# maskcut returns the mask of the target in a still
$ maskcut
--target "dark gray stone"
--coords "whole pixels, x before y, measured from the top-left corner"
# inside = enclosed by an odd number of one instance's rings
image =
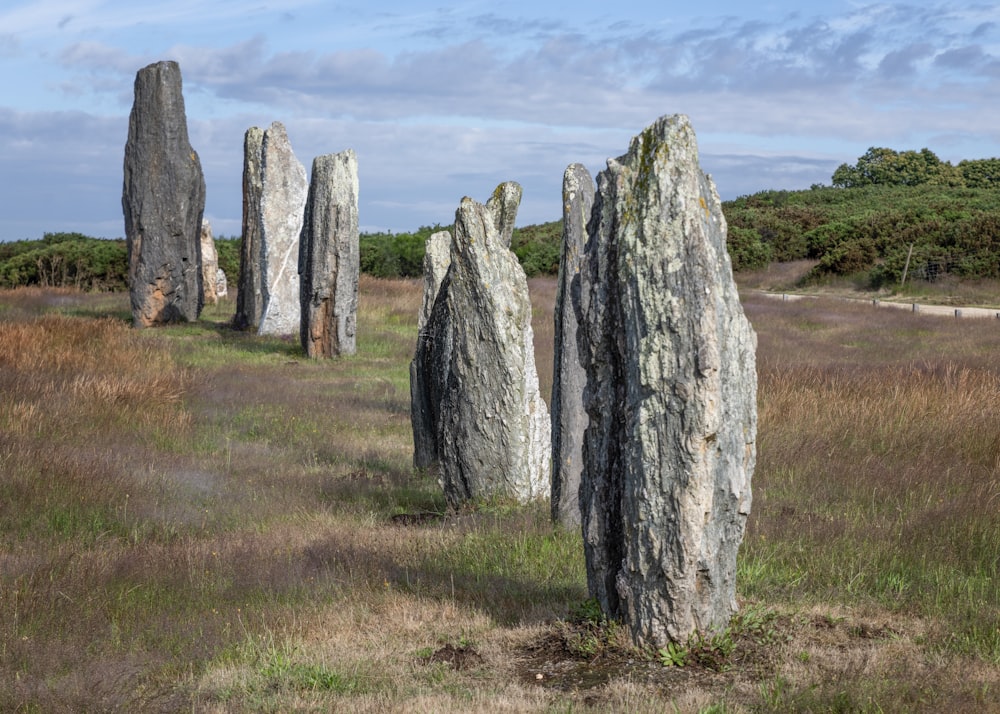
[[[129,268],[130,302],[134,326],[144,327],[161,322],[197,320],[203,306],[200,237],[205,201],[205,184],[199,158],[189,142],[180,69],[175,61],[154,63],[138,71],[134,82],[134,103],[131,111],[124,157],[123,207]]]
[[[582,454],[583,436],[588,421],[583,404],[583,394],[587,378],[581,363],[577,342],[578,323],[570,292],[574,283],[579,287],[578,275],[582,265],[587,236],[587,225],[591,215],[595,192],[593,180],[584,165],[574,164],[566,169],[563,179],[563,232],[555,308],[554,363],[551,409],[552,441],[552,483],[551,506],[553,520],[568,526],[580,526],[579,487],[583,465]]]
[[[300,246],[301,343],[308,356],[314,358],[354,354],[356,350],[356,336],[359,271],[358,180],[357,160],[353,149],[341,153],[316,157],[313,163]]]
[[[263,312],[263,292],[261,283],[264,272],[261,256],[260,214],[263,131],[257,127],[252,127],[245,132],[244,150],[242,236],[239,277],[237,291],[237,307],[233,322],[235,328],[241,330],[258,329]]]
[[[581,359],[588,376],[584,402],[589,419],[585,433],[580,502],[589,588],[607,615],[626,621],[637,644],[659,646],[726,627],[735,611],[736,558],[751,505],[751,480],[756,454],[756,337],[741,308],[726,248],[726,225],[714,183],[700,170],[695,135],[686,116],[663,117],[633,140],[627,155],[611,161],[599,177],[578,301]]]
[[[511,183],[499,186],[487,206],[465,197],[456,213],[450,265],[434,300],[430,315],[419,339],[411,389],[414,411],[415,463],[421,464],[430,453],[438,455],[441,483],[450,506],[456,507],[468,501],[501,500],[526,501],[546,496],[549,490],[550,454],[548,410],[540,396],[534,358],[531,306],[524,272],[509,247],[521,187]],[[422,444],[430,428],[433,424],[434,444]]]
[[[424,289],[421,309],[418,318],[418,335],[415,355],[410,367],[411,409],[411,421],[414,438],[414,467],[420,469],[429,468],[438,462],[437,442],[440,396],[447,378],[447,365],[450,360],[451,329],[446,324],[447,317],[446,306],[442,303],[441,311],[435,323],[438,335],[437,341],[427,328],[451,262],[451,234],[447,231],[440,231],[431,235],[425,243],[425,254],[423,263]]]

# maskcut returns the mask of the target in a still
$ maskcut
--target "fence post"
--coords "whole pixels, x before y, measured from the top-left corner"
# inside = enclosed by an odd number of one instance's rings
[[[900,286],[902,287],[904,284],[906,279],[914,245],[913,241],[909,246],[907,257],[905,262],[904,269],[901,279]]]

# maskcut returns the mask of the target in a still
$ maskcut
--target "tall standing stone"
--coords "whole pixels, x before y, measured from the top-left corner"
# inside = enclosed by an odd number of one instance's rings
[[[414,438],[414,467],[420,469],[428,468],[438,461],[437,440],[437,428],[440,411],[440,396],[447,378],[446,368],[451,356],[442,349],[443,345],[436,343],[427,327],[451,263],[451,233],[447,231],[434,232],[426,241],[423,265],[424,287],[421,310],[418,316],[418,336],[415,356],[410,366],[411,408],[411,421]],[[448,313],[442,309],[438,319],[437,332],[450,341],[451,330],[445,323]]]
[[[261,193],[259,222],[262,275],[261,281],[262,311],[257,333],[264,335],[284,335],[299,334],[301,325],[299,273],[298,266],[299,242],[303,224],[308,185],[305,168],[295,157],[284,126],[279,122],[274,122],[263,134],[261,172]]]
[[[202,275],[203,305],[209,303],[216,305],[220,296],[218,292],[218,258],[210,222],[203,218],[200,236],[202,263]]]
[[[583,463],[582,456],[583,436],[588,421],[583,402],[586,374],[581,363],[577,341],[578,323],[571,296],[574,280],[579,290],[579,276],[587,238],[587,228],[594,200],[594,182],[586,168],[580,164],[573,164],[566,169],[563,179],[563,231],[555,308],[554,363],[551,405],[552,455],[552,483],[551,508],[553,520],[568,526],[578,526],[580,522],[579,489]]]
[[[263,129],[252,127],[245,132],[244,146],[242,236],[236,312],[233,320],[234,328],[242,330],[255,329],[259,326],[263,312],[263,296],[262,281],[264,270],[261,258],[261,238],[260,209],[262,189]]]
[[[636,643],[658,646],[726,626],[735,611],[736,558],[751,503],[750,483],[756,455],[756,337],[741,308],[726,248],[726,227],[715,185],[699,168],[695,135],[686,116],[663,117],[632,140],[629,151],[600,173],[588,245],[580,277],[581,355],[588,377],[584,401],[590,422],[585,432],[581,500],[582,520],[589,589],[607,614],[627,622]]]
[[[501,184],[486,206],[464,197],[456,214],[450,264],[422,334],[427,355],[416,355],[424,367],[422,382],[424,392],[414,388],[414,405],[427,404],[432,421],[437,410],[434,447],[439,460],[441,481],[448,503],[454,507],[471,500],[508,499],[528,501],[548,494],[550,470],[550,427],[547,409],[540,395],[534,359],[531,310],[525,274],[509,247],[521,189],[516,183]]]
[[[130,301],[134,326],[144,327],[160,322],[197,320],[202,307],[200,234],[205,202],[205,184],[199,158],[189,142],[180,69],[176,62],[166,61],[149,65],[137,72],[124,157],[123,207],[129,270]]]
[[[300,336],[303,348],[309,357],[328,357],[355,353],[359,273],[360,265],[358,212],[358,179],[357,160],[353,149],[340,153],[316,157],[313,163],[300,246],[299,268],[300,272],[301,325]]]

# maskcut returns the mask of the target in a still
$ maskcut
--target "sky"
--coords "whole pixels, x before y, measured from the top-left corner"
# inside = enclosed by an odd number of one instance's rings
[[[900,150],[929,148],[945,161],[1000,157],[1000,3],[973,0],[872,2],[866,0],[638,1],[489,0],[446,4],[421,0],[320,1],[174,0],[168,3],[85,0],[5,0],[0,13],[0,241],[41,238],[45,232],[74,231],[105,238],[123,237],[122,166],[136,71],[154,62],[173,59],[180,64],[190,141],[200,157],[207,185],[206,214],[216,236],[237,236],[241,232],[243,140],[247,128],[283,122],[297,158],[309,172],[314,157],[352,148],[358,156],[360,230],[403,232],[451,222],[463,195],[485,201],[500,181],[517,180],[524,189],[518,226],[560,219],[562,174],[569,163],[581,162],[594,174],[627,150],[630,139],[664,114],[686,114],[696,131],[702,169],[712,175],[723,201],[769,189],[795,190],[829,182],[837,165],[855,162],[872,145]]]

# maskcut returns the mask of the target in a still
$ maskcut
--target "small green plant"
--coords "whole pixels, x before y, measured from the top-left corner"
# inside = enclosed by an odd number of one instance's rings
[[[311,691],[323,691],[338,694],[362,693],[366,689],[364,681],[357,674],[342,674],[321,664],[298,661],[295,655],[297,648],[286,645],[276,645],[269,634],[268,642],[262,647],[251,646],[248,651],[256,651],[259,666],[258,671],[262,681],[261,688],[268,691],[296,690]]]
[[[586,623],[599,624],[606,619],[599,603],[596,598],[589,598],[573,607],[570,614],[573,619],[577,621]]]
[[[568,637],[566,643],[566,648],[574,654],[589,657],[596,655],[602,649],[602,643],[596,632],[589,630],[575,633]]]
[[[721,631],[708,636],[697,633],[690,640],[687,647],[689,662],[717,671],[728,669],[728,661],[736,646],[731,628],[727,628]]]
[[[732,627],[736,634],[747,638],[759,645],[772,645],[777,643],[780,638],[780,634],[775,624],[777,613],[760,606],[752,606],[742,611],[734,618]]]
[[[667,646],[658,650],[658,654],[661,664],[666,667],[683,667],[688,663],[689,652],[684,646],[670,641]]]

